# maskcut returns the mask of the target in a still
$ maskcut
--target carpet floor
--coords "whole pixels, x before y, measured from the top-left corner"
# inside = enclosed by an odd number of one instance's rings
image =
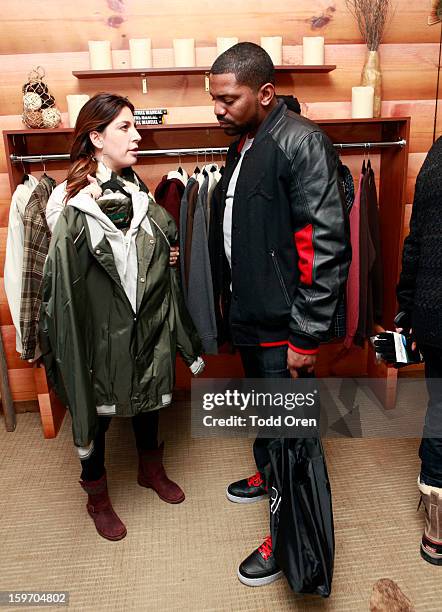
[[[250,439],[191,439],[189,405],[181,401],[161,415],[161,436],[165,441],[165,464],[169,473],[186,491],[186,501],[176,507],[162,502],[153,491],[139,487],[136,482],[136,452],[129,420],[114,419],[107,435],[107,470],[113,506],[128,528],[128,536],[120,542],[108,542],[97,535],[85,508],[86,497],[79,485],[79,463],[71,440],[70,419],[66,417],[57,439],[44,441],[38,414],[19,414],[16,433],[7,433],[0,422],[0,591],[68,591],[70,610],[236,611],[296,611],[319,610],[347,612],[367,611],[373,583],[380,578],[394,579],[419,611],[442,611],[442,569],[425,563],[418,554],[424,519],[422,510],[416,513],[418,498],[416,480],[419,469],[418,439],[326,439],[325,447],[334,503],[336,556],[332,595],[328,600],[293,594],[284,578],[264,588],[244,587],[236,577],[237,564],[261,542],[268,532],[268,502],[243,505],[230,503],[225,496],[226,483],[254,473]]]

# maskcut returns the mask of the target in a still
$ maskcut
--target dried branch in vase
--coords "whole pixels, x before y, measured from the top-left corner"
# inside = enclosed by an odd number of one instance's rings
[[[347,7],[354,16],[357,22],[360,32],[366,43],[369,51],[377,51],[384,31],[390,10],[391,0],[346,0]]]
[[[434,25],[440,22],[442,17],[442,0],[431,0],[431,12],[428,18],[428,25]]]

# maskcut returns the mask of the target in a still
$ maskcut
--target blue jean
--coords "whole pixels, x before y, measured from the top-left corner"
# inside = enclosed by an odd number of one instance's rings
[[[424,436],[421,442],[419,453],[421,460],[421,471],[420,478],[422,483],[432,486],[438,487],[442,487],[442,350],[429,346],[420,347],[425,360],[425,374],[429,398],[424,428]]]
[[[290,378],[290,373],[287,367],[287,345],[275,347],[262,347],[258,346],[244,347],[239,347],[243,367],[246,378]],[[269,462],[270,458],[267,447],[271,439],[257,437],[254,442],[253,451],[257,469],[262,472],[264,468]]]

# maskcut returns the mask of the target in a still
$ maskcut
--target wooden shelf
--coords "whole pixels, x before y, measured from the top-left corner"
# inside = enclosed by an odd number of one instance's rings
[[[409,121],[410,117],[381,117],[370,119],[366,118],[356,119],[317,119],[313,122],[321,126],[333,125],[345,125],[359,127],[362,125],[371,126],[390,124],[395,124]],[[211,123],[181,123],[170,124],[137,126],[137,131],[147,131],[158,130],[162,131],[177,130],[192,130],[213,129],[220,130],[222,129],[217,122]],[[62,134],[70,134],[74,132],[73,128],[63,127],[51,129],[28,129],[6,130],[2,131],[4,135],[22,135],[26,136],[31,135]],[[361,135],[355,135],[357,139]]]
[[[77,79],[83,79],[124,77],[149,76],[184,75],[198,75],[210,73],[210,67],[171,67],[169,68],[124,69],[118,69],[98,71],[96,70],[74,71],[72,73]],[[336,69],[336,65],[321,65],[317,66],[295,65],[281,65],[275,67],[276,73],[285,72],[309,74],[322,73],[328,73]]]

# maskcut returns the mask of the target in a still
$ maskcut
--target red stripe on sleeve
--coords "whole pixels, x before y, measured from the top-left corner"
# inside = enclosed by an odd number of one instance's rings
[[[300,273],[300,280],[303,284],[312,285],[313,281],[313,261],[314,257],[313,242],[313,226],[310,224],[300,230],[294,233],[294,239],[298,254],[299,259],[298,266]]]
[[[296,347],[292,344],[289,341],[288,344],[289,348],[296,352],[300,354],[313,355],[318,353],[319,352],[319,348],[311,349],[305,349]]]

